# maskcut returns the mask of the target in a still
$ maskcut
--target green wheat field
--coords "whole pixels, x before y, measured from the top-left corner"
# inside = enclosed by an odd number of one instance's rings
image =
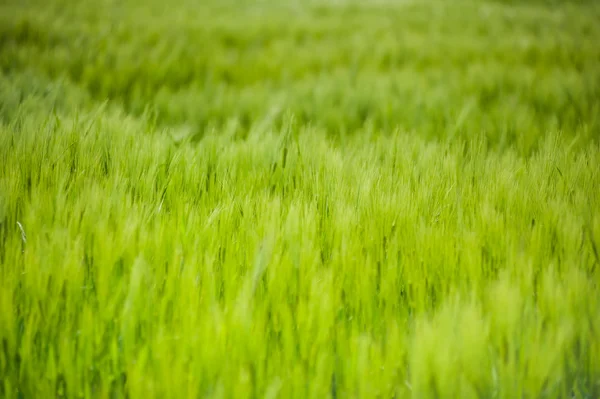
[[[0,0],[0,398],[507,398],[600,398],[600,3],[593,1],[280,0]]]

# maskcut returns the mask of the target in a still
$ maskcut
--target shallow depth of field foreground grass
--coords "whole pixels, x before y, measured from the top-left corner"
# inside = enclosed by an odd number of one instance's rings
[[[598,398],[600,394],[600,10],[593,2],[334,2],[212,2],[177,1],[5,0],[0,5],[0,397],[13,398],[359,398]]]

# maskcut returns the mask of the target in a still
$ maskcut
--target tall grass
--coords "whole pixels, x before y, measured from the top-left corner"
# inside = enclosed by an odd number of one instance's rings
[[[243,397],[590,398],[600,397],[600,214],[598,120],[600,79],[599,10],[594,4],[514,5],[487,2],[375,4],[198,4],[185,0],[165,9],[159,2],[7,2],[0,9],[0,397]]]

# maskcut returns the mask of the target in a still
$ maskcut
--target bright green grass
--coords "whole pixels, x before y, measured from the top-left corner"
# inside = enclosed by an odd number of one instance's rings
[[[147,1],[6,0],[0,4],[0,398],[88,397],[175,398],[411,398],[597,398],[600,391],[600,8],[593,3],[421,2],[239,2]]]

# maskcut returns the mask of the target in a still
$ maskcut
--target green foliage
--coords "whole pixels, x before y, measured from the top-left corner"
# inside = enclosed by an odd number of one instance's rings
[[[506,147],[517,140],[524,151],[529,153],[548,130],[561,130],[590,137],[599,129],[600,74],[597,67],[600,57],[598,44],[600,8],[591,6],[538,7],[534,6],[513,7],[476,2],[382,4],[337,6],[324,3],[307,6],[261,3],[210,5],[183,0],[166,10],[161,2],[133,1],[121,2],[53,1],[50,5],[36,1],[8,6],[1,19],[3,52],[0,64],[5,71],[34,69],[52,77],[64,76],[82,86],[96,99],[116,101],[138,116],[151,106],[161,123],[189,125],[198,132],[227,125],[233,119],[237,120],[243,135],[266,114],[280,128],[284,109],[294,113],[299,122],[323,127],[332,136],[352,134],[366,125],[386,131],[398,127],[432,137],[461,136],[466,139],[483,132],[494,146]]]
[[[28,0],[0,3],[0,397],[235,397],[594,398],[600,396],[600,190],[600,108],[600,10],[595,4],[454,2],[301,3],[197,2],[119,1]]]

